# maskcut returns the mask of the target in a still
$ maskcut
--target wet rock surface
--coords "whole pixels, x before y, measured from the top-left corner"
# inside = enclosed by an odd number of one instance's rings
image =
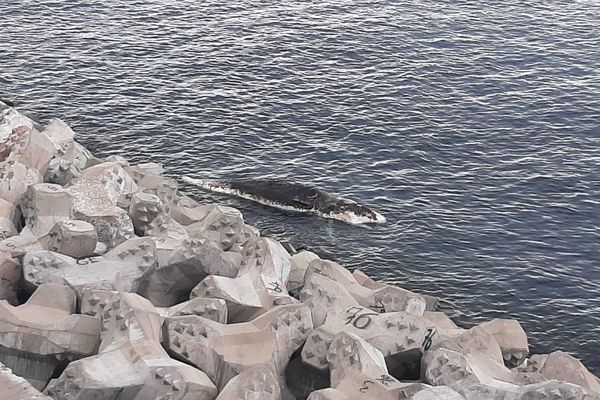
[[[291,255],[285,247],[246,224],[239,210],[216,204],[199,204],[178,192],[177,182],[162,175],[162,167],[155,163],[131,165],[122,156],[99,160],[74,140],[76,135],[65,122],[54,120],[43,128],[13,108],[2,106],[0,116],[0,381],[3,399],[138,400],[238,399],[257,400],[415,399],[599,400],[600,380],[568,353],[530,354],[527,336],[518,321],[499,318],[465,330],[435,308],[439,299],[375,281],[358,269],[351,273],[341,265],[306,251]]]

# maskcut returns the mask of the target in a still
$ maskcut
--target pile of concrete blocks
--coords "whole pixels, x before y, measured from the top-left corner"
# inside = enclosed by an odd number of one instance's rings
[[[600,380],[575,358],[563,352],[530,355],[527,336],[517,320],[496,319],[465,330],[437,309],[437,298],[378,282],[359,270],[351,272],[341,265],[305,250],[291,255],[282,244],[247,224],[239,210],[219,204],[201,204],[179,193],[177,181],[163,175],[162,165],[151,163],[131,165],[121,157],[97,158],[75,140],[75,133],[61,120],[53,120],[45,127],[0,102],[0,398],[7,400],[49,399],[62,400],[350,400],[361,399],[396,400],[514,400],[600,400]]]

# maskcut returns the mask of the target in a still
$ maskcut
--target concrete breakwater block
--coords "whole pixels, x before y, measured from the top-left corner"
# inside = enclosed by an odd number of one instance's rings
[[[278,400],[282,398],[282,391],[276,374],[268,365],[262,364],[242,372],[230,380],[225,386],[217,398],[217,400],[249,400],[253,399],[270,400]]]
[[[3,400],[51,400],[51,398],[44,395],[36,389],[26,380],[21,377],[14,374],[11,369],[0,363],[0,386],[2,389]]]
[[[48,283],[40,286],[25,304],[15,307],[0,301],[0,361],[15,373],[29,380],[32,385],[41,390],[45,387],[51,377],[60,366],[64,366],[68,361],[94,354],[98,345],[100,330],[100,319],[91,316],[74,314],[76,303],[76,293],[68,287]]]
[[[445,313],[436,310],[438,298],[379,282],[359,270],[351,272],[341,265],[304,250],[291,256],[283,245],[246,223],[240,211],[221,204],[201,204],[179,193],[177,180],[163,176],[163,167],[155,162],[132,165],[117,154],[100,160],[74,139],[76,135],[66,123],[54,119],[44,128],[12,108],[0,104],[0,399],[121,400],[364,400],[368,399],[391,400],[600,400],[600,381],[579,360],[563,352],[531,355],[526,333],[516,320],[496,319],[468,329],[457,326]]]
[[[186,316],[169,318],[165,321],[166,345],[171,353],[191,363],[208,374],[218,387],[222,388],[228,381],[243,371],[262,364],[270,365],[278,375],[282,373],[293,352],[303,344],[312,328],[309,309],[302,304],[277,307],[249,322],[225,325],[197,316]]]
[[[137,292],[141,285],[145,283],[157,266],[154,243],[150,238],[133,238],[119,245],[104,255],[78,259],[50,251],[41,251],[28,253],[23,258],[23,267],[25,280],[32,288],[44,283],[53,283],[72,287],[80,297],[85,289],[95,289],[122,290],[128,292]]]
[[[367,398],[388,400],[405,399],[413,399],[419,396],[425,399],[438,399],[459,400],[463,397],[446,386],[435,387],[422,383],[414,383],[402,382],[389,374],[383,353],[359,337],[351,333],[341,332],[335,336],[331,344],[327,358],[330,366],[331,384],[332,389],[325,389],[316,391],[310,395],[309,399],[340,399]]]
[[[77,258],[88,257],[93,255],[97,246],[97,233],[94,227],[90,224],[84,221],[67,219],[57,221],[50,231],[45,234],[40,236],[33,233],[29,227],[25,226],[19,234],[0,241],[0,252],[13,257],[21,257],[27,253],[44,250],[48,250]]]
[[[128,212],[117,205],[119,201],[130,196],[137,191],[137,186],[133,180],[117,162],[106,162],[85,169],[80,177],[73,180],[71,185],[67,189],[74,199],[74,215],[76,219],[88,222],[95,227],[98,235],[98,240],[111,248],[134,236],[134,227]]]
[[[98,316],[102,321],[102,337],[97,355],[70,363],[59,377],[51,381],[45,391],[53,399],[63,399],[94,400],[99,398],[112,399],[190,399],[207,400],[216,398],[217,389],[205,373],[191,366],[170,358],[160,343],[161,329],[161,318],[158,312],[149,301],[136,294],[126,293],[110,293],[99,291],[90,291],[84,298],[84,310],[91,315]]]

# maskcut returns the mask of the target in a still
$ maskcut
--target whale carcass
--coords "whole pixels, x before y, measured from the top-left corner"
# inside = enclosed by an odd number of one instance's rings
[[[353,224],[378,223],[386,223],[386,218],[377,212],[352,200],[332,195],[323,190],[311,185],[296,183],[280,180],[268,180],[264,179],[248,180],[209,180],[184,177],[184,180],[205,190],[232,195],[257,202],[266,205],[286,210],[315,213],[327,218],[334,219]]]

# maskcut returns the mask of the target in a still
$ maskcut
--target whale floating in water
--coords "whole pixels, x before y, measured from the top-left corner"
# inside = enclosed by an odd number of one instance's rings
[[[205,190],[232,195],[257,202],[261,204],[291,211],[315,213],[323,217],[339,220],[350,224],[385,223],[387,218],[377,212],[350,199],[334,196],[314,186],[289,182],[280,180],[237,180],[233,181],[223,180],[212,180],[196,179],[184,176],[184,180]]]

